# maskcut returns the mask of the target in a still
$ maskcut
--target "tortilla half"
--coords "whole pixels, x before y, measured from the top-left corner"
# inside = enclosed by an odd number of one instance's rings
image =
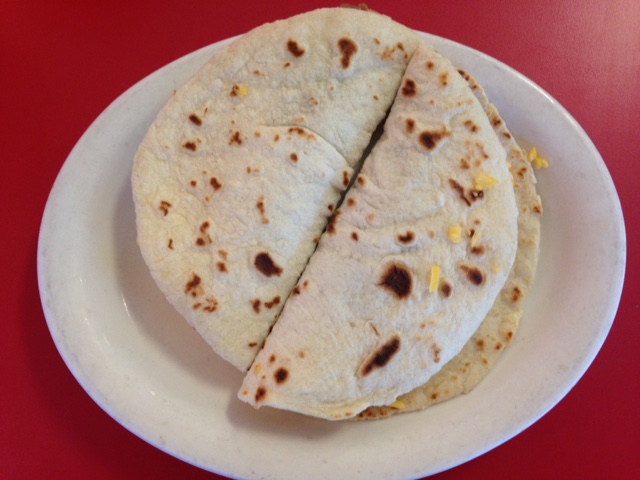
[[[219,354],[242,371],[249,367],[301,273],[375,129],[393,101],[403,73],[417,43],[416,33],[379,14],[355,9],[339,8],[318,10],[259,27],[216,54],[189,83],[177,91],[152,124],[137,153],[132,175],[139,247],[155,281],[170,302]]]
[[[423,409],[430,406],[469,392],[481,382],[493,367],[504,349],[514,339],[523,311],[524,300],[533,284],[539,255],[541,204],[541,200],[536,191],[536,178],[531,165],[494,105],[490,103],[483,88],[466,72],[460,71],[481,103],[506,152],[513,180],[513,185],[519,212],[518,223],[518,246],[514,263],[508,278],[498,298],[478,329],[459,354],[455,357],[425,384],[402,396],[392,405],[369,408],[359,414],[356,419],[372,420]]]
[[[238,397],[256,407],[267,405],[333,420],[351,418],[368,407],[392,404],[397,398],[423,384],[459,353],[492,307],[511,270],[517,247],[518,214],[513,185],[502,145],[480,103],[469,86],[452,64],[428,45],[420,44],[407,68],[399,92],[386,122],[384,134],[364,163],[363,169],[322,237],[318,247],[246,377]],[[461,231],[460,239],[452,239],[451,232]]]

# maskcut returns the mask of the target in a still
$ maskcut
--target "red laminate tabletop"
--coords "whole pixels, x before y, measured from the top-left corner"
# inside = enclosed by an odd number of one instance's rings
[[[70,150],[95,118],[127,88],[166,64],[201,47],[244,32],[260,24],[323,6],[336,6],[342,2],[297,1],[233,2],[160,0],[128,2],[60,2],[0,1],[0,133],[3,171],[0,182],[3,260],[0,286],[3,294],[0,380],[0,478],[55,478],[130,479],[137,478],[224,478],[192,466],[153,447],[117,423],[86,394],[63,362],[47,329],[38,291],[36,254],[40,222],[49,191]],[[591,367],[564,399],[545,416],[511,440],[466,463],[434,476],[443,479],[472,478],[640,478],[640,350],[637,345],[640,334],[640,195],[636,184],[640,177],[640,2],[633,0],[547,0],[536,2],[523,0],[371,1],[367,5],[413,28],[448,38],[490,55],[532,79],[567,109],[593,141],[611,174],[623,207],[627,238],[626,278],[619,309],[608,337]]]

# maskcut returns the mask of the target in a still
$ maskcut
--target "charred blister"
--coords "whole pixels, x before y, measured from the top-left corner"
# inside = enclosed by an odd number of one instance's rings
[[[338,47],[340,51],[341,55],[340,63],[343,69],[348,69],[351,64],[352,58],[358,52],[358,47],[356,43],[351,39],[347,37],[343,37],[338,40]]]
[[[254,265],[257,270],[263,275],[269,278],[275,276],[281,276],[284,270],[278,265],[273,260],[268,252],[259,252],[254,259]]]
[[[305,53],[305,49],[300,46],[295,40],[291,39],[290,38],[287,42],[287,49],[289,53],[293,56],[297,58],[303,57]]]
[[[395,335],[385,343],[377,349],[363,365],[360,370],[360,376],[365,377],[372,373],[375,370],[385,367],[399,351],[401,347],[401,341],[400,336]]]
[[[387,291],[391,293],[398,299],[406,299],[411,295],[413,287],[413,277],[410,271],[405,266],[395,263],[388,266],[383,273],[378,285]]]

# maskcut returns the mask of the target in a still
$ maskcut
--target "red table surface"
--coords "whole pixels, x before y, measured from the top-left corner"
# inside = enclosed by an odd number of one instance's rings
[[[2,243],[2,299],[0,425],[0,478],[220,478],[176,459],[147,444],[114,421],[93,402],[68,371],[51,340],[40,303],[36,272],[36,247],[41,216],[51,186],[68,153],[93,120],[123,91],[156,69],[200,47],[243,32],[259,24],[315,8],[341,4],[310,1],[284,2],[138,1],[0,1],[0,107]],[[413,28],[443,36],[475,48],[501,60],[535,81],[566,107],[586,131],[602,155],[617,187],[625,215],[628,243],[628,264],[621,304],[610,334],[591,368],[566,397],[543,418],[515,438],[476,459],[435,476],[441,479],[514,477],[519,479],[558,478],[640,478],[640,321],[640,270],[639,227],[640,189],[640,4],[637,0],[561,1],[433,1],[389,2],[371,0],[367,5]]]

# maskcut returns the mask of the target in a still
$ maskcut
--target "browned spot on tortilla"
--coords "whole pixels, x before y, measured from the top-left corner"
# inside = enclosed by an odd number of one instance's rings
[[[390,264],[384,272],[380,280],[379,286],[392,293],[399,299],[407,298],[411,294],[413,285],[412,273],[403,266],[398,264]]]
[[[258,345],[257,342],[250,342],[249,344],[248,342],[248,347],[250,348],[254,348]]]
[[[289,371],[285,368],[281,367],[274,373],[274,377],[276,384],[280,385],[287,381],[289,375]]]
[[[204,238],[200,237],[199,236],[196,240],[196,245],[201,247],[206,245],[206,240]]]
[[[347,206],[350,207],[354,207],[357,203],[357,201],[356,200],[352,198],[348,198],[346,202]]]
[[[338,218],[340,214],[340,211],[336,211],[331,217],[328,224],[326,228],[327,233],[332,236],[336,234],[336,223]]]
[[[514,334],[514,332],[510,330],[505,333],[505,337],[508,342],[511,342],[513,338]]]
[[[442,281],[439,290],[441,295],[445,298],[451,297],[450,296],[452,292],[452,287],[448,282]]]
[[[505,138],[510,139],[512,138],[511,134],[507,131],[504,131],[502,134]]]
[[[190,184],[192,187],[196,187],[197,186],[197,182],[196,180],[192,180],[191,179]]]
[[[475,246],[470,249],[470,251],[473,255],[480,256],[484,254],[485,252],[485,247],[481,245],[477,246]]]
[[[281,300],[281,297],[279,296],[275,296],[271,301],[267,302],[264,304],[266,308],[271,309],[279,304]]]
[[[211,224],[207,221],[206,221],[202,223],[199,228],[200,232],[204,234],[209,229],[210,225]]]
[[[399,243],[406,245],[410,244],[415,240],[416,236],[414,232],[409,230],[408,229],[406,233],[405,234],[396,236]]]
[[[428,61],[427,60],[426,65],[427,70],[433,70],[435,67],[435,65],[433,61]]]
[[[374,95],[373,98],[376,102],[377,101],[379,100],[379,96],[378,95]]]
[[[345,188],[349,185],[350,177],[348,172],[346,171],[341,172],[343,173],[342,183]]]
[[[230,135],[229,145],[242,145],[243,141],[241,137],[241,135],[239,131],[231,131],[231,137]]]
[[[406,132],[409,133],[413,133],[415,130],[415,120],[413,119],[408,118],[405,120],[405,124]]]
[[[465,265],[460,265],[462,266],[458,267],[466,273],[466,277],[473,285],[480,286],[484,281],[484,276],[482,272],[478,268],[474,267],[469,267]]]
[[[261,71],[256,69],[256,70],[253,71],[253,74],[256,76],[261,76],[265,75]]]
[[[254,398],[256,403],[260,403],[265,400],[267,394],[267,390],[263,387],[261,385],[256,391],[255,396]]]
[[[288,68],[291,66],[291,62],[286,62],[285,64],[284,62],[283,68],[287,69]]]
[[[457,192],[458,192],[460,198],[469,206],[471,205],[471,201],[466,196],[464,187],[463,187],[456,181],[452,179],[449,179],[449,183],[452,189],[453,189]]]
[[[228,255],[228,253],[224,250],[218,250],[218,254],[225,260],[227,259]]]
[[[163,214],[165,217],[169,212],[170,207],[171,209],[172,204],[166,201],[162,200],[158,208]]]
[[[341,64],[344,70],[345,69],[349,68],[352,58],[358,51],[358,46],[351,38],[343,37],[338,40],[338,46],[341,53]]]
[[[254,299],[251,304],[252,304],[252,307],[255,312],[255,313],[259,314],[261,311],[261,300],[259,299]]]
[[[446,87],[448,84],[448,78],[449,74],[448,72],[444,72],[439,76],[441,86]]]
[[[439,394],[438,392],[435,392],[431,394],[431,399],[435,401],[438,398]]]
[[[401,346],[401,341],[400,337],[396,335],[390,339],[383,345],[378,348],[367,362],[363,366],[360,373],[362,377],[369,375],[373,370],[382,368],[388,364],[397,353]]]
[[[203,303],[197,302],[193,304],[192,307],[193,310],[197,310],[203,305],[201,304]]]
[[[297,286],[293,289],[292,294],[294,296],[299,295],[301,292],[301,290],[299,286]]]
[[[277,359],[278,358],[274,355],[276,354],[272,354],[269,359],[269,363],[274,363]]]
[[[458,69],[458,72],[464,79],[468,81],[471,77],[463,70],[462,69]]]
[[[431,351],[433,355],[433,358],[435,363],[439,363],[441,359],[440,355],[442,351],[440,347],[436,344],[435,343],[431,345]]]
[[[533,212],[540,215],[543,213],[542,207],[539,205],[534,205],[532,209]]]
[[[295,163],[298,162],[298,155],[295,153],[291,153],[289,157],[291,161]]]
[[[478,339],[480,340],[476,340],[476,344],[477,348],[483,351],[484,349],[485,344],[483,339]]]
[[[417,87],[415,81],[411,79],[407,78],[406,78],[403,86],[401,91],[402,93],[405,97],[414,97],[417,93]]]
[[[304,351],[300,351],[298,354],[299,358],[304,359],[306,355]]]
[[[169,245],[167,245],[169,249],[174,250],[173,241],[173,239],[169,239],[168,244]]]
[[[287,49],[294,57],[298,58],[304,55],[305,53],[305,49],[300,47],[296,41],[292,39],[289,39],[287,43]]]
[[[478,132],[479,128],[472,120],[467,120],[464,122],[464,126],[471,132],[474,133]]]
[[[499,117],[495,117],[492,123],[494,127],[499,127],[502,123],[502,119]]]
[[[226,264],[223,262],[217,262],[216,266],[217,266],[218,271],[221,273],[228,273],[228,270]]]
[[[522,292],[517,286],[513,288],[512,295],[512,302],[516,303],[517,302],[519,301],[522,296]]]
[[[332,212],[334,209],[334,205],[332,204],[330,204],[327,206],[328,210]]]
[[[524,180],[528,171],[527,167],[521,167],[516,173],[517,177]]]
[[[262,252],[257,254],[254,260],[254,265],[258,271],[267,277],[278,276],[282,275],[283,269],[275,263],[271,257],[268,252]]]
[[[218,301],[213,297],[208,297],[204,300],[206,300],[206,304],[203,308],[203,310],[211,313],[216,311],[218,306]]]
[[[468,160],[463,158],[463,159],[460,160],[460,167],[462,170],[466,170],[470,169],[470,165],[468,161]]]
[[[354,231],[354,232],[351,233],[351,237],[353,241],[357,242],[359,241],[359,237],[358,233]]]
[[[500,342],[499,342],[495,345],[494,349],[498,351],[502,349],[504,345]]]
[[[356,180],[359,186],[364,187],[366,184],[366,178],[362,175],[358,175]]]
[[[427,130],[420,133],[419,138],[419,142],[427,151],[431,151],[435,149],[443,140],[450,136],[450,131],[443,129],[439,131],[429,131]]]
[[[223,185],[222,184],[216,177],[211,177],[209,182],[212,187],[215,191],[217,191],[221,189]]]
[[[196,114],[194,113],[189,116],[189,120],[195,125],[197,126],[201,126],[202,125],[202,121],[200,117]]]
[[[197,146],[195,142],[189,141],[190,142],[186,142],[181,146],[186,149],[193,152],[197,151]]]
[[[265,205],[264,196],[261,196],[258,200],[256,204],[256,208],[258,209],[261,215],[261,223],[263,224],[267,224],[269,223],[269,219],[267,218],[265,213],[266,211]]]
[[[203,294],[203,289],[201,285],[202,280],[196,273],[192,273],[192,275],[188,282],[186,283],[184,293],[191,296],[195,298],[196,297]]]

